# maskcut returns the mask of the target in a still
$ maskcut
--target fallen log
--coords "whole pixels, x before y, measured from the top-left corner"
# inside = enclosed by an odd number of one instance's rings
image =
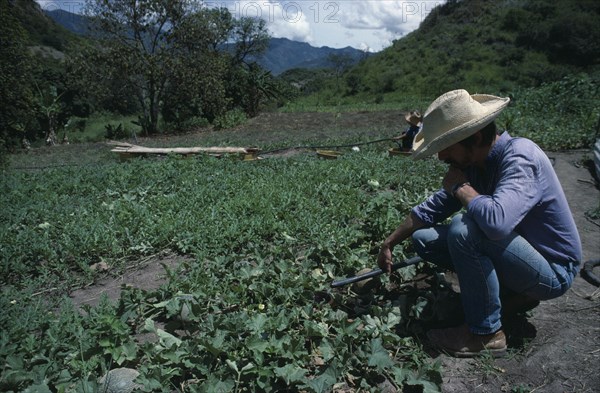
[[[128,156],[154,154],[179,154],[184,155],[205,153],[213,155],[228,154],[255,154],[260,150],[256,148],[236,147],[182,147],[158,148],[146,147],[123,142],[116,142],[112,141],[107,143],[116,146],[111,151],[121,154],[123,156]]]

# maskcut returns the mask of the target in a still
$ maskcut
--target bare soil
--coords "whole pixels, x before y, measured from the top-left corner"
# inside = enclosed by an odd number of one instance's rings
[[[112,302],[117,302],[124,287],[133,287],[149,291],[159,288],[163,284],[167,282],[167,274],[165,267],[172,271],[176,271],[180,264],[191,259],[191,258],[166,252],[151,256],[139,262],[120,274],[110,274],[103,278],[98,280],[91,285],[73,291],[70,294],[73,304],[79,307],[86,306],[96,307],[105,297]]]
[[[541,303],[528,318],[506,322],[505,329],[509,338],[509,356],[501,359],[458,359],[435,353],[431,356],[441,361],[443,377],[442,392],[542,392],[555,393],[578,392],[600,392],[600,293],[598,288],[585,280],[579,275],[571,288],[564,296]],[[283,114],[268,113],[251,120],[248,124],[230,131],[220,131],[224,139],[235,141],[238,136],[251,134],[258,145],[267,141],[292,139],[299,133],[308,133],[312,138],[325,137],[341,130],[353,133],[389,132],[391,138],[404,128],[403,112],[387,111],[335,115],[330,113]],[[585,261],[600,259],[600,220],[592,220],[585,215],[599,206],[600,190],[587,162],[593,157],[589,149],[576,151],[548,152],[566,194],[582,239]],[[184,258],[172,255],[157,255],[117,278],[108,278],[91,286],[73,292],[71,296],[75,304],[96,305],[103,293],[111,299],[118,299],[122,284],[148,289],[155,288],[165,282],[165,274],[161,262],[175,268]],[[186,135],[186,140],[201,144],[203,140],[214,141],[214,132],[203,132],[193,135]],[[599,276],[598,268],[594,273]]]

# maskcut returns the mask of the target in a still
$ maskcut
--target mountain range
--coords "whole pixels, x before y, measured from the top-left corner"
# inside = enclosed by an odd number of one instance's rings
[[[267,50],[261,58],[257,59],[257,62],[276,76],[288,70],[297,68],[312,69],[325,68],[332,67],[331,58],[332,55],[349,60],[350,65],[355,64],[370,54],[352,47],[347,47],[338,49],[325,46],[323,47],[314,47],[307,43],[290,40],[286,38],[271,38]],[[89,34],[89,21],[85,16],[60,10],[54,10],[44,11],[47,16],[68,30],[78,35],[85,35]]]
[[[317,48],[305,43],[293,41],[283,38],[272,38],[267,51],[261,58],[256,60],[275,75],[280,75],[288,82],[301,82],[306,91],[314,92],[329,89],[329,93],[320,96],[340,98],[340,89],[345,100],[366,101],[403,101],[406,97],[437,96],[442,91],[467,86],[472,90],[508,92],[523,87],[532,87],[582,72],[599,72],[600,61],[600,2],[596,0],[526,0],[502,2],[475,0],[453,0],[434,8],[421,22],[419,28],[394,42],[382,51],[368,55],[355,48]],[[22,0],[16,4],[30,5],[15,8],[34,45],[52,47],[59,51],[75,38],[81,37],[88,32],[88,22],[84,16],[61,11],[49,11],[46,16],[34,0]],[[336,68],[335,78],[331,79],[331,73],[313,72],[319,68]]]

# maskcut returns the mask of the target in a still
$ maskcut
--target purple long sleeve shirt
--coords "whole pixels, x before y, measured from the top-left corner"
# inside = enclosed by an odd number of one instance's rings
[[[580,238],[563,190],[550,161],[544,152],[532,141],[522,138],[513,138],[505,131],[494,145],[486,159],[485,170],[472,167],[467,169],[466,176],[471,185],[480,195],[471,200],[466,209],[466,213],[475,221],[489,239],[502,239],[514,231],[523,237],[543,256],[555,262],[572,263],[577,267],[582,259],[582,248]],[[461,203],[442,188],[419,205],[413,208],[413,212],[420,220],[429,225],[441,222],[462,208]]]

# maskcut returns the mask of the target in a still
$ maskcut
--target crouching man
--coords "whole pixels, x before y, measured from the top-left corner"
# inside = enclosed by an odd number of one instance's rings
[[[385,271],[391,271],[393,247],[411,236],[415,250],[423,259],[456,272],[459,282],[466,324],[458,327],[428,331],[429,340],[439,349],[457,357],[476,356],[485,351],[495,356],[502,356],[506,350],[506,338],[502,329],[501,318],[505,314],[531,309],[544,300],[560,296],[568,290],[578,270],[582,255],[581,241],[565,196],[550,160],[536,144],[526,138],[513,138],[506,131],[498,135],[494,120],[509,103],[509,99],[479,94],[470,95],[466,90],[455,90],[444,94],[435,100],[424,114],[422,130],[414,138],[413,159],[421,159],[437,153],[439,160],[449,164],[441,189],[413,209],[407,218],[382,244],[378,257],[378,264]],[[439,225],[451,216],[450,224]]]

